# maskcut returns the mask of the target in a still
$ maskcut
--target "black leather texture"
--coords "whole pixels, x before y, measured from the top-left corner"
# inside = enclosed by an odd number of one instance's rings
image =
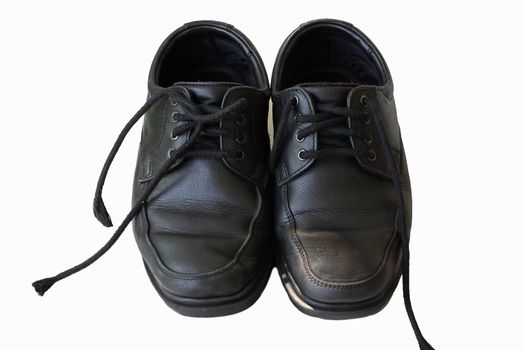
[[[269,85],[261,59],[250,41],[241,33],[230,25],[218,22],[203,21],[187,24],[170,35],[161,46],[152,64],[148,84],[150,96],[160,89],[169,88],[203,111],[226,108],[240,99],[246,99],[246,108],[240,121],[222,120],[220,126],[236,130],[243,138],[220,137],[220,149],[234,149],[241,156],[234,158],[187,157],[177,161],[152,192],[142,210],[133,221],[134,234],[152,282],[166,302],[177,311],[190,316],[218,316],[240,311],[253,303],[263,289],[273,264],[273,245],[271,199],[266,188],[268,167],[269,143],[267,128]],[[177,115],[192,113],[185,106],[167,98],[155,104],[145,116],[134,182],[133,199],[139,198],[150,181],[170,156],[170,152],[184,146],[190,132],[173,139],[172,130],[185,125],[188,121],[177,121]]]
[[[383,58],[372,42],[362,33],[350,24],[334,20],[317,20],[302,25],[286,39],[277,57],[272,78],[272,91],[274,126],[277,130],[285,122],[287,128],[275,168],[275,228],[278,241],[278,266],[292,301],[303,311],[315,316],[327,318],[343,318],[360,317],[377,312],[387,303],[398,282],[401,272],[401,251],[396,229],[398,222],[395,191],[383,149],[379,143],[378,128],[373,118],[352,118],[351,113],[367,113],[364,104],[368,101],[375,104],[400,170],[409,228],[411,217],[411,197],[409,176],[396,113],[391,75]],[[317,131],[299,139],[296,134],[302,129],[309,127],[311,123],[293,123],[298,115],[317,114],[319,106],[345,108],[349,114],[345,128],[354,130],[355,135],[367,135],[367,138],[351,136],[346,139],[347,146],[359,154],[351,157],[328,156],[315,158],[301,159],[301,151],[318,151],[324,148]]]

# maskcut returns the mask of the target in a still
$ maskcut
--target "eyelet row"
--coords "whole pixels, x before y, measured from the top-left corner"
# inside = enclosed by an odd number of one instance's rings
[[[242,126],[246,124],[246,117],[244,114],[240,114],[239,119],[234,122],[239,126]],[[237,154],[239,155],[235,157],[236,162],[237,161],[242,161],[245,157],[245,153],[242,149],[237,149]],[[244,135],[240,135],[240,136],[235,138],[236,143],[240,144],[244,144],[246,140],[246,139]]]
[[[177,117],[180,113],[177,111],[173,111],[171,115],[172,119],[173,122],[177,123],[178,121]],[[178,139],[180,135],[176,135],[174,136],[172,131],[171,139],[172,137],[172,140],[176,140]],[[173,106],[177,106],[179,104],[176,102],[172,102]],[[170,152],[171,154],[171,149]]]
[[[373,149],[369,149],[367,153],[368,160],[372,162],[374,162],[377,158],[377,154],[375,150]],[[360,99],[360,103],[362,107],[367,108],[369,107],[369,101],[367,96],[366,95],[362,95]],[[365,143],[369,145],[373,144],[373,136],[369,133],[367,133],[364,138]],[[365,125],[369,125],[372,121],[371,115],[367,113],[363,119],[363,121]]]
[[[242,126],[246,124],[246,116],[243,114],[239,114],[239,119],[234,122],[239,126]],[[236,152],[237,152],[237,156],[235,158],[236,161],[240,161],[244,159],[245,157],[245,153],[242,149],[237,149]],[[239,144],[244,144],[247,138],[243,135],[239,135],[241,136],[235,138],[235,142]]]

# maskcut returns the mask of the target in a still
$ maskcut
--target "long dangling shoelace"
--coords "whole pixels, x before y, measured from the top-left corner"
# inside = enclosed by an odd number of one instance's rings
[[[403,283],[403,296],[406,311],[421,350],[435,350],[424,337],[417,322],[411,303],[409,283],[409,266],[410,256],[409,243],[404,206],[405,202],[399,172],[395,164],[393,152],[388,141],[384,127],[375,104],[364,97],[363,104],[365,111],[337,107],[318,105],[318,112],[310,115],[295,115],[293,124],[313,123],[309,126],[301,129],[295,136],[298,140],[316,132],[318,133],[319,146],[317,150],[300,151],[298,155],[301,159],[319,158],[331,156],[353,156],[366,155],[372,159],[376,156],[375,153],[357,150],[350,145],[348,136],[358,137],[370,143],[371,135],[356,129],[350,129],[347,125],[347,118],[360,119],[367,124],[372,116],[377,126],[382,148],[384,149],[389,170],[393,180],[396,196],[396,202],[400,217],[398,231],[401,243],[402,253]],[[279,156],[280,148],[288,132],[290,122],[287,117],[285,122],[281,122],[277,130],[274,145],[270,159],[271,169],[275,169]],[[295,104],[291,101],[289,106],[293,109]]]
[[[107,174],[114,158],[126,136],[131,129],[153,105],[163,98],[172,98],[172,103],[184,106],[190,113],[176,115],[178,121],[183,121],[182,125],[174,128],[172,134],[174,139],[183,134],[189,133],[187,140],[177,149],[172,149],[169,154],[169,158],[160,168],[156,176],[151,179],[143,193],[137,200],[130,211],[109,240],[94,254],[83,262],[52,277],[35,281],[32,285],[41,297],[53,284],[86,268],[103,256],[116,242],[136,215],[140,212],[153,190],[177,160],[183,157],[196,157],[219,158],[240,157],[235,150],[220,150],[219,141],[220,136],[236,138],[242,137],[238,131],[220,127],[220,120],[234,120],[241,123],[244,116],[238,111],[246,108],[247,101],[243,98],[222,109],[215,107],[200,107],[212,112],[208,114],[201,114],[198,106],[185,98],[175,91],[170,89],[163,89],[150,97],[145,104],[130,120],[125,126],[118,137],[109,154],[102,169],[97,185],[93,207],[95,216],[104,226],[112,226],[112,222],[102,199],[102,191]]]

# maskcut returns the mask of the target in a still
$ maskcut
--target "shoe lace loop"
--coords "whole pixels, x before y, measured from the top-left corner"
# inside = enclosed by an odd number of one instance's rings
[[[348,120],[349,118],[355,121],[359,120],[364,123],[370,117],[368,111],[358,110],[319,104],[316,108],[317,112],[310,114],[301,114],[296,111],[296,99],[292,99],[287,106],[288,112],[294,113],[292,121],[288,118],[278,126],[270,160],[271,169],[274,169],[278,162],[282,145],[290,130],[297,130],[295,135],[296,141],[301,142],[307,137],[313,134],[317,133],[318,137],[318,146],[316,150],[301,150],[300,160],[323,158],[337,156],[344,157],[346,156],[353,157],[366,154],[365,150],[356,150],[352,145],[350,141],[350,137],[363,139],[365,140],[371,136],[368,133],[363,131],[358,127],[348,127]],[[300,126],[305,124],[309,125],[305,127]]]

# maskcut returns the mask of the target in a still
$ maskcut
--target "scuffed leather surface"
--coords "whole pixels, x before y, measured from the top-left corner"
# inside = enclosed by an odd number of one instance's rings
[[[362,301],[380,294],[388,287],[397,274],[401,257],[396,232],[396,220],[397,214],[393,184],[388,175],[388,169],[380,167],[384,156],[379,145],[373,145],[379,158],[370,164],[354,158],[330,158],[313,160],[305,169],[290,167],[295,173],[288,171],[288,164],[300,162],[295,154],[295,150],[290,144],[297,143],[291,130],[279,164],[280,175],[276,192],[276,228],[280,252],[284,257],[292,275],[302,292],[314,300],[329,303],[349,303]],[[392,98],[382,109],[381,115],[391,143],[399,142],[396,146],[402,149]],[[410,218],[411,201],[406,163],[399,151],[399,161],[402,166],[408,217]],[[349,106],[362,95],[364,89],[354,88],[348,94],[347,99]],[[288,116],[280,110],[281,104],[275,104],[273,113],[283,118]],[[370,98],[375,100],[378,93],[369,87],[365,91]],[[371,123],[368,127],[378,141],[376,126]],[[300,106],[313,98],[300,99]],[[294,147],[304,147],[304,142]]]
[[[392,183],[387,179],[377,176],[372,176],[360,167],[354,159],[343,161],[339,159],[318,160],[302,175],[279,187],[276,191],[276,228],[280,253],[283,254],[291,274],[303,293],[315,300],[330,303],[349,303],[365,300],[381,293],[388,285],[397,273],[400,257],[399,244],[395,230],[397,214],[395,207],[395,197]],[[408,208],[410,206],[410,194],[408,189],[405,194]]]
[[[297,129],[289,129],[276,170],[275,207],[275,223],[279,254],[291,276],[303,294],[310,299],[324,303],[356,303],[379,296],[395,282],[400,271],[401,251],[396,229],[398,221],[394,187],[378,134],[378,126],[373,122],[366,124],[360,120],[348,118],[348,127],[371,132],[374,141],[369,145],[359,138],[350,137],[349,143],[358,150],[365,151],[373,147],[377,155],[376,161],[370,161],[367,156],[326,158],[304,161],[298,160],[296,153],[300,148],[316,150],[316,133],[299,144],[294,138]],[[299,110],[309,110],[318,103],[328,103],[354,110],[366,111],[360,101],[363,95],[378,106],[378,112],[393,150],[400,173],[404,193],[408,230],[411,224],[411,198],[409,177],[393,97],[393,86],[388,69],[378,52],[379,66],[384,67],[385,85],[379,86],[345,84],[341,87],[336,84],[303,84],[284,90],[276,90],[274,86],[279,86],[282,56],[291,54],[285,43],[278,56],[272,80],[274,105],[273,113],[275,127],[291,116],[281,101],[298,96],[300,101]],[[376,48],[363,36],[366,47]],[[349,24],[344,30],[354,30]],[[320,20],[315,26],[324,25]]]

